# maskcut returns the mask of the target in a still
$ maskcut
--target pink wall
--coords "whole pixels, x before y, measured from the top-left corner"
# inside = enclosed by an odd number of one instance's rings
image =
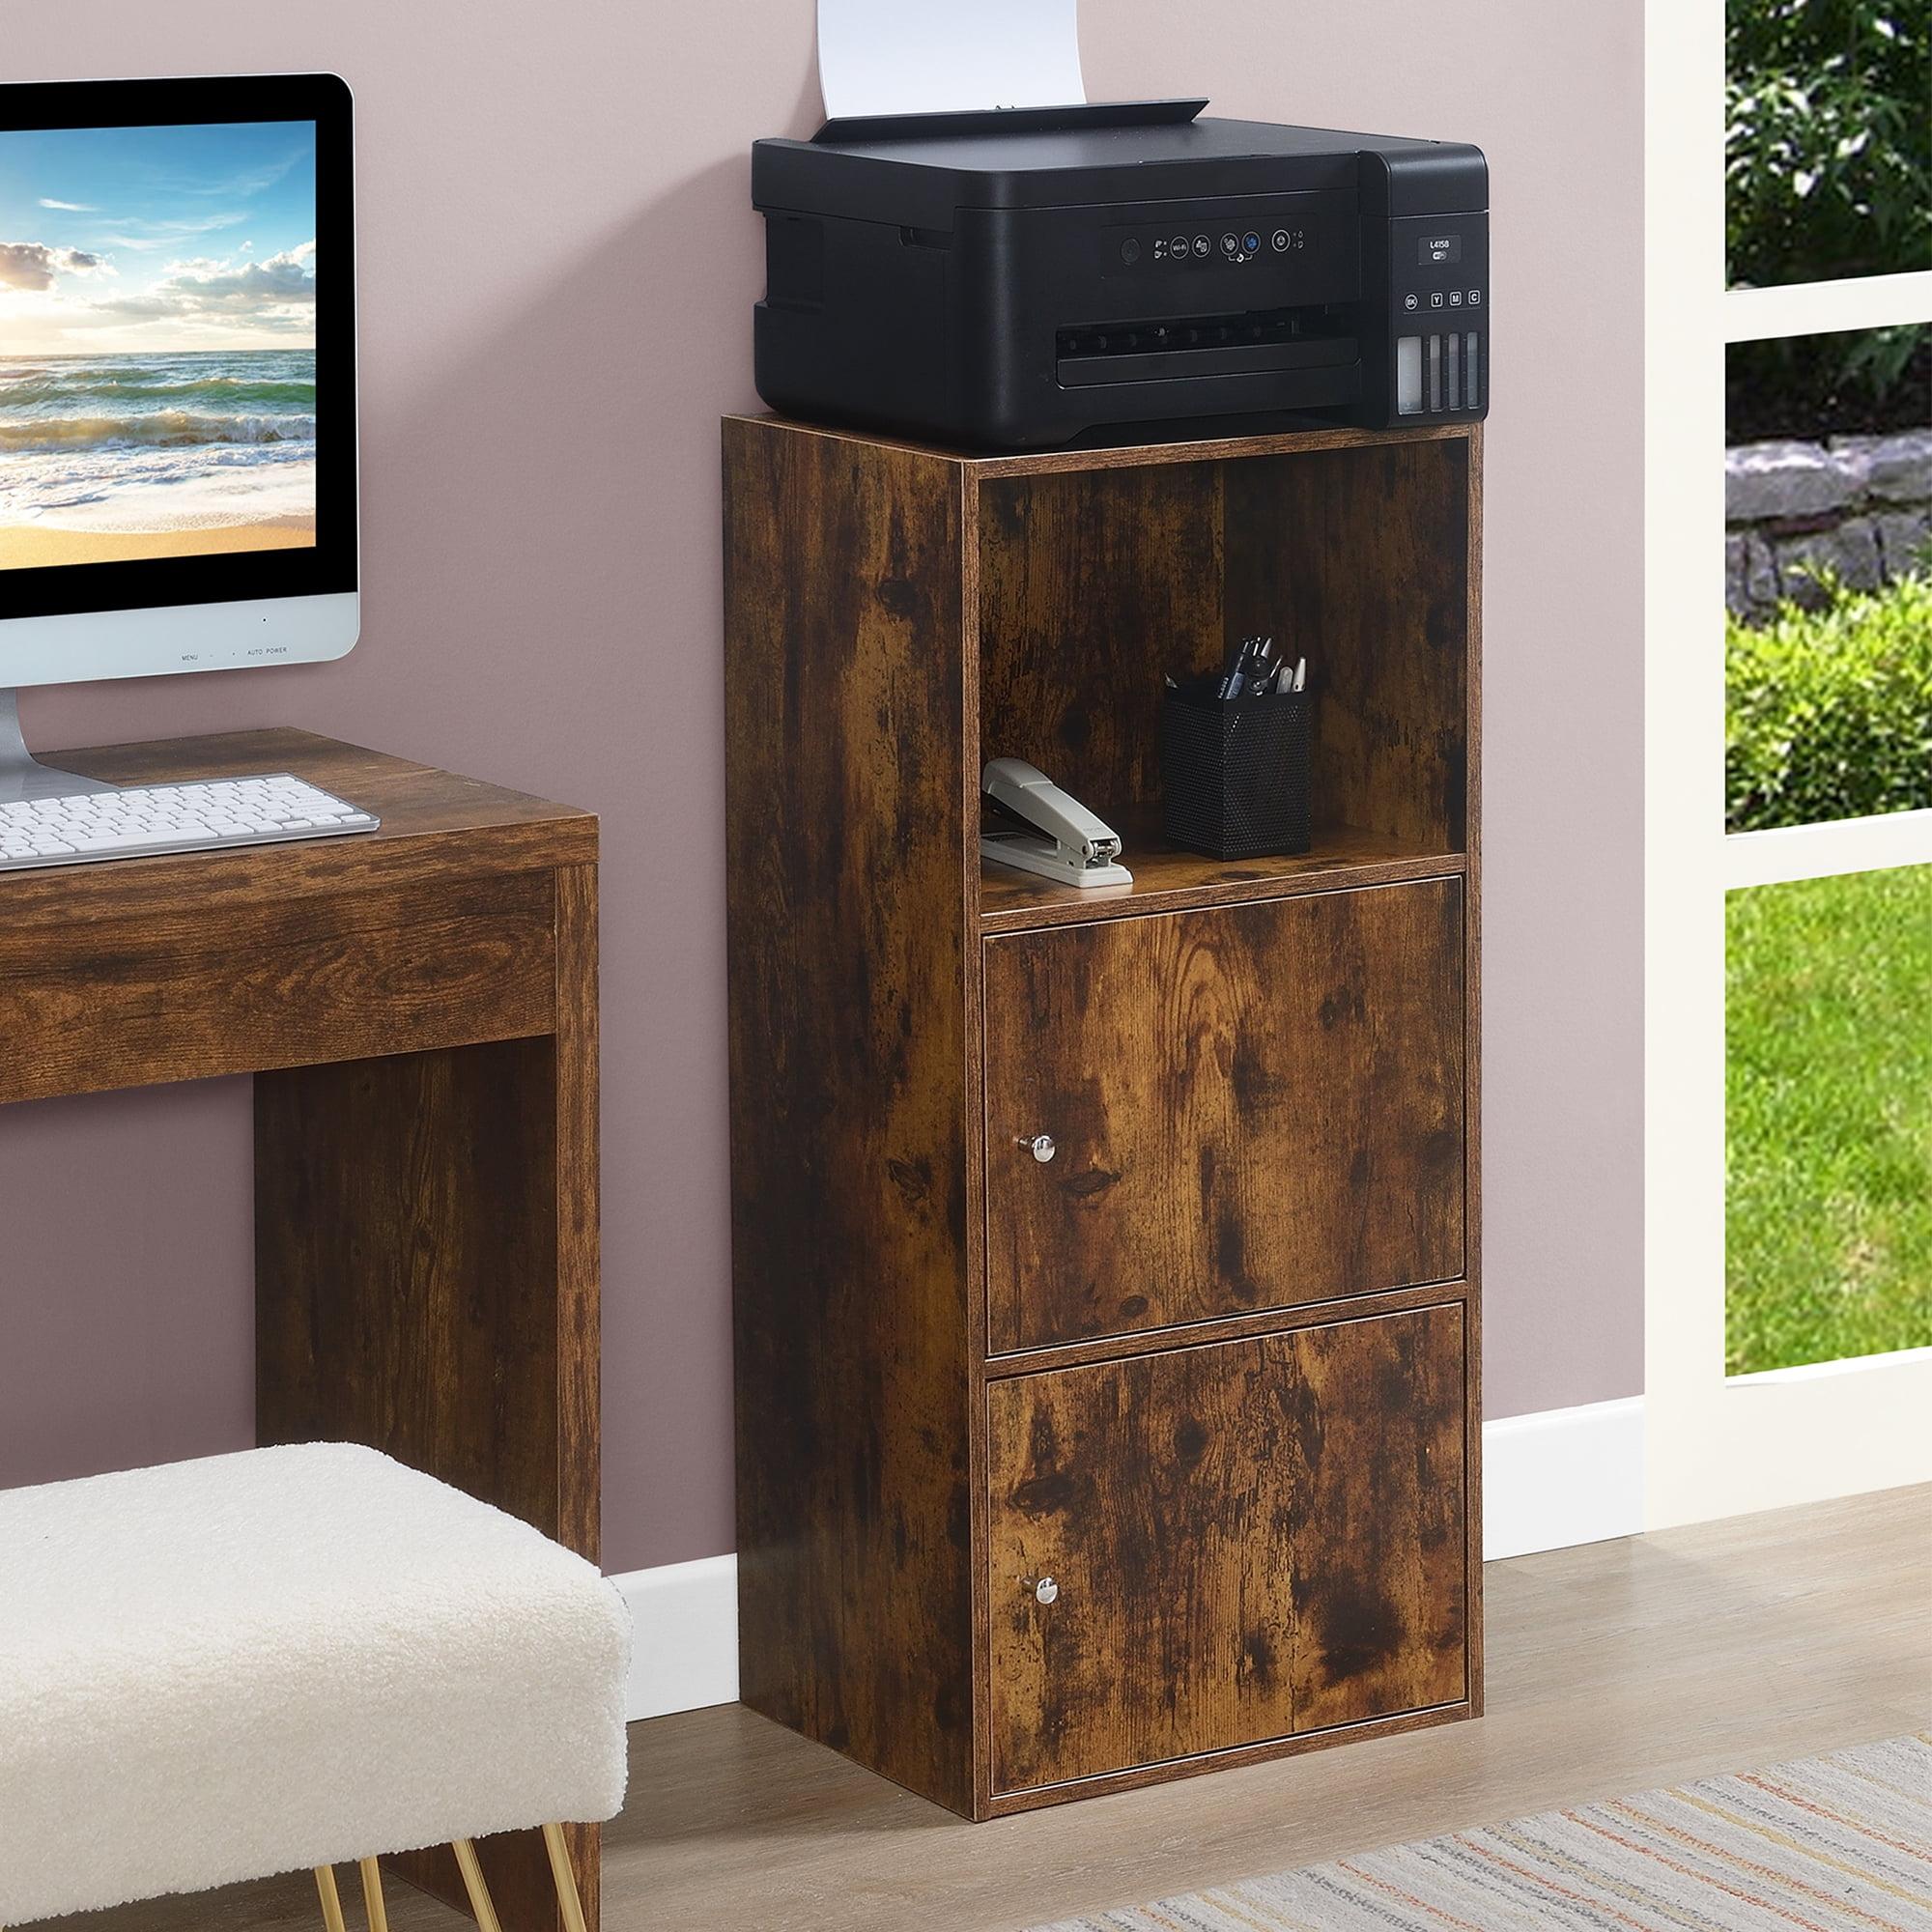
[[[749,315],[761,282],[759,227],[746,200],[750,140],[816,126],[810,0],[735,0],[693,9],[623,0],[351,0],[264,7],[259,0],[72,0],[9,12],[0,78],[335,68],[359,99],[366,585],[364,643],[341,666],[34,694],[23,708],[37,747],[290,722],[566,799],[605,815],[606,1551],[613,1570],[712,1554],[731,1545],[715,417],[752,405]],[[1623,1395],[1640,1388],[1640,7],[1633,0],[1581,10],[1505,0],[1449,14],[1429,0],[1088,0],[1086,60],[1094,96],[1209,92],[1218,112],[1474,139],[1493,163],[1496,407],[1490,431],[1487,677],[1489,1404],[1497,1415]],[[237,1447],[250,1439],[246,1092],[226,1082],[200,1089],[47,1104],[0,1112],[0,1483]]]

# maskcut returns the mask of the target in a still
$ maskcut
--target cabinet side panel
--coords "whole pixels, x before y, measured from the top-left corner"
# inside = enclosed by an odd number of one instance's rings
[[[770,423],[728,422],[724,433],[732,1194],[742,1697],[750,1706],[957,1810],[972,1806],[966,1257],[966,827],[963,822],[960,481],[956,464],[917,452],[810,436]]]
[[[1482,792],[1483,527],[1483,426],[1476,424],[1468,439],[1467,581],[1468,651],[1465,683],[1467,721],[1465,971],[1466,989],[1467,1142],[1465,1222],[1468,1282],[1465,1395],[1467,1531],[1469,1590],[1468,1678],[1472,1711],[1479,1717],[1484,1709],[1484,1613],[1482,1443]]]

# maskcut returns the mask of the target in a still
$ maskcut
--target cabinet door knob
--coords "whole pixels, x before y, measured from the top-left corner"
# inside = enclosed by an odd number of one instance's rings
[[[1051,1135],[1042,1133],[1037,1135],[1017,1137],[1017,1144],[1030,1150],[1036,1161],[1042,1163],[1051,1162],[1057,1151],[1056,1142]]]
[[[1056,1602],[1060,1593],[1060,1586],[1054,1577],[1047,1576],[1037,1578],[1027,1577],[1021,1579],[1022,1588],[1031,1592],[1037,1602],[1043,1606],[1050,1606]]]

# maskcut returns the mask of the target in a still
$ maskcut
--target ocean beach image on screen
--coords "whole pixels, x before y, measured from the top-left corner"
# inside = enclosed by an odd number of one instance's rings
[[[0,131],[0,570],[314,545],[316,532],[315,131],[311,122],[183,128]]]

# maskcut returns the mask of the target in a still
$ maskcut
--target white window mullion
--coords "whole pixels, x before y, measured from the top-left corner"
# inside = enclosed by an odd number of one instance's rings
[[[1727,891],[1932,863],[1932,809],[1731,834],[1724,840],[1724,881]]]
[[[1932,321],[1932,271],[1731,292],[1723,298],[1725,341],[1735,343],[1842,331],[1866,330]]]

